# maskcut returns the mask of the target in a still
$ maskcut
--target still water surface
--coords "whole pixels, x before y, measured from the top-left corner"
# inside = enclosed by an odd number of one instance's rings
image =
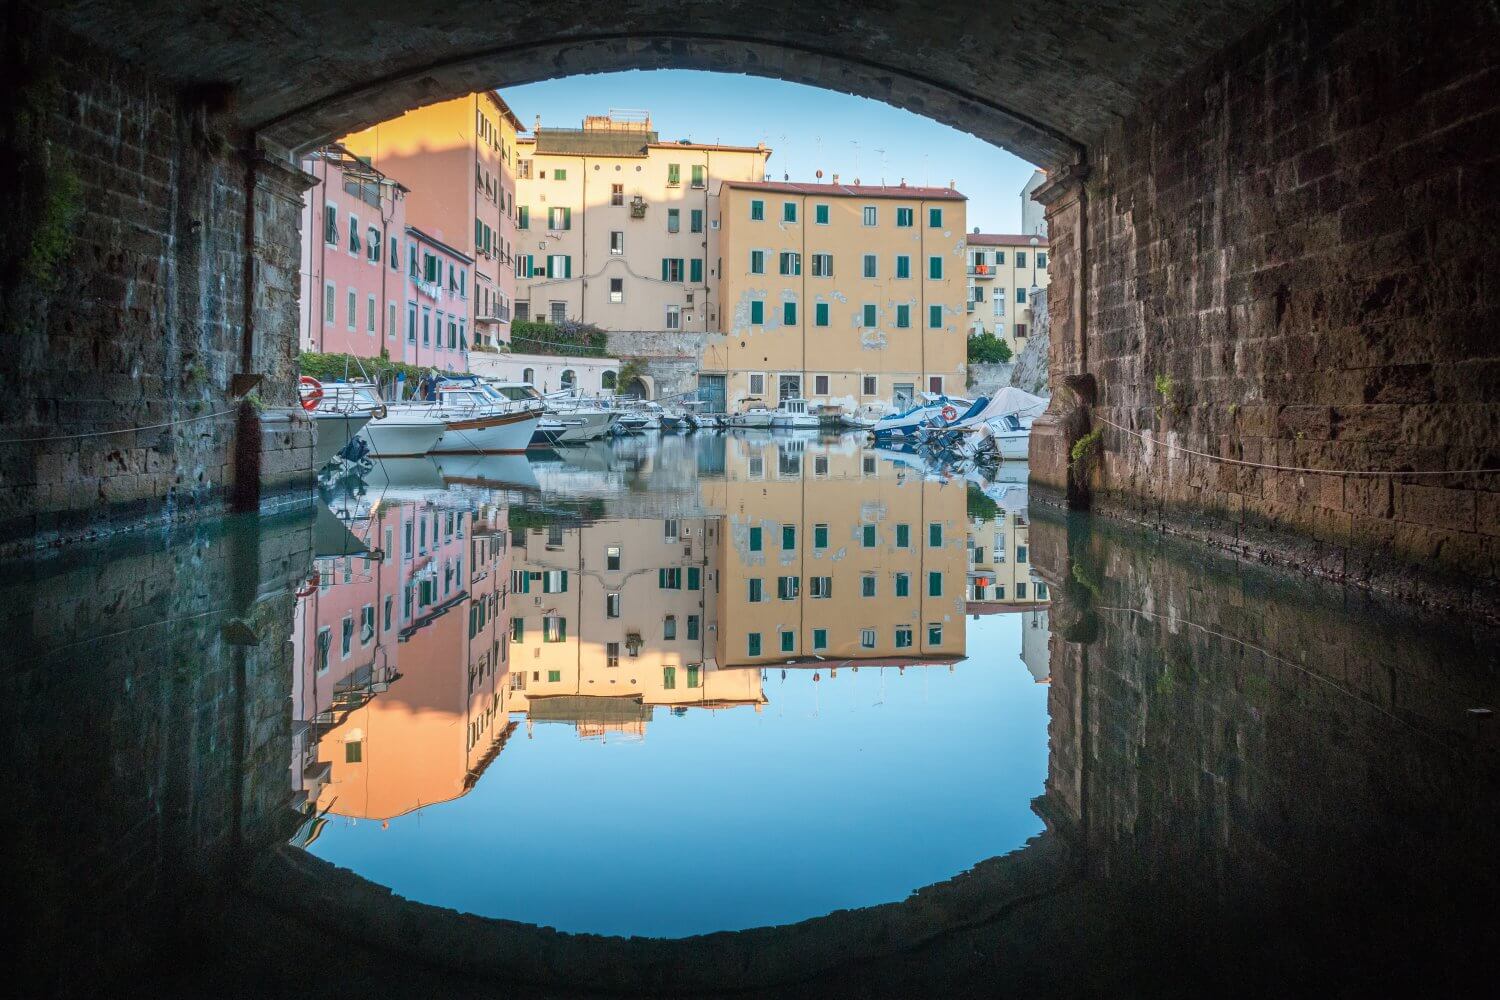
[[[985,476],[836,438],[700,435],[634,439],[520,458],[385,463],[365,477],[325,483],[315,511],[208,522],[7,566],[0,578],[0,627],[8,638],[0,684],[0,840],[20,981],[36,995],[304,995],[312,967],[325,988],[391,995],[485,994],[510,982],[626,993],[754,988],[814,995],[1263,995],[1320,985],[1332,996],[1403,984],[1464,996],[1497,948],[1500,655],[1496,632],[1105,522],[1028,505],[1024,467]],[[663,938],[648,944],[502,928],[490,939],[486,916],[594,934]]]

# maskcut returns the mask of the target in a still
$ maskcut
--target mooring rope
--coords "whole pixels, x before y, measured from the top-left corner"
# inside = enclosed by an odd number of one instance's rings
[[[1373,477],[1422,476],[1450,476],[1500,473],[1500,467],[1451,470],[1363,470],[1318,468],[1287,466],[1255,462],[1224,457],[1179,445],[1164,439],[1153,439],[1148,443],[1142,433],[1123,426],[1095,412],[1092,417],[1107,425],[1139,439],[1154,446],[1158,445],[1172,450],[1228,465],[1292,473]]]
[[[0,440],[0,445],[70,440],[106,436],[158,429],[195,422],[236,413],[239,407],[236,407],[190,417],[149,425],[58,435],[18,438]]]

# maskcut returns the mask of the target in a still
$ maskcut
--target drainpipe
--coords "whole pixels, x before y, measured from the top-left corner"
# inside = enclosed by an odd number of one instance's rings
[[[255,134],[250,133],[245,150],[244,209],[242,224],[242,329],[238,375],[232,379],[228,395],[241,397],[237,415],[234,445],[234,469],[229,498],[231,509],[237,512],[258,510],[260,501],[261,455],[261,431],[259,414],[246,395],[260,380],[252,374],[254,365],[256,265],[255,261],[257,168],[259,155]]]

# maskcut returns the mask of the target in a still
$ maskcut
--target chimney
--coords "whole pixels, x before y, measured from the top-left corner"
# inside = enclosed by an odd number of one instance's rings
[[[900,181],[900,187],[904,189],[907,185],[906,180],[903,176]]]
[[[840,175],[837,173],[832,173],[832,184],[836,185],[840,183]]]

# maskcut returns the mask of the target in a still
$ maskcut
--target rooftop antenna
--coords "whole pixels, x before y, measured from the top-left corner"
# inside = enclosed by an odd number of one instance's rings
[[[856,176],[858,176],[859,170],[859,144],[858,140],[851,140],[851,144],[854,148],[854,172]]]
[[[886,154],[886,150],[882,148],[874,150],[876,153],[880,154],[882,167],[881,178],[880,182],[883,187],[886,183],[885,178],[885,172],[887,165]]]

